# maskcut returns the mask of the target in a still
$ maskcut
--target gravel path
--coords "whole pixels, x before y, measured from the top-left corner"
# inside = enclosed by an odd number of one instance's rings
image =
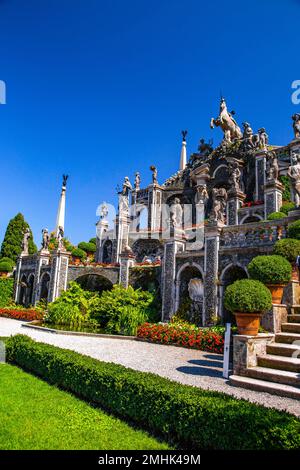
[[[205,389],[220,391],[238,398],[243,398],[266,406],[288,411],[300,417],[300,401],[277,396],[266,393],[252,391],[231,386],[222,376],[222,356],[210,353],[177,347],[154,344],[139,341],[66,335],[61,335],[22,327],[22,322],[10,319],[0,318],[0,337],[13,335],[18,333],[25,334],[36,340],[81,353],[103,361],[117,363],[140,371],[151,372],[181,383],[191,385]]]

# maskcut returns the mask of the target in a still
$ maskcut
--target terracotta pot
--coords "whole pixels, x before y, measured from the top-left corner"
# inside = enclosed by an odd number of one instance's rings
[[[256,336],[258,334],[260,323],[260,321],[262,314],[258,313],[247,313],[235,312],[234,314],[236,318],[236,321],[238,329],[238,333],[242,335]]]
[[[299,283],[299,275],[297,267],[294,264],[292,267],[292,280],[298,281]]]
[[[267,286],[269,289],[271,293],[272,297],[272,303],[275,304],[281,304],[283,295],[283,290],[285,286],[284,284],[267,284]]]
[[[74,257],[74,263],[76,266],[80,265],[81,259],[76,257]]]
[[[0,272],[0,277],[2,278],[6,278],[8,275],[8,273],[6,272]]]

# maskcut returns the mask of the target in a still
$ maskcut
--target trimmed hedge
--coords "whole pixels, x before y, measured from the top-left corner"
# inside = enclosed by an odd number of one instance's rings
[[[263,313],[272,308],[272,297],[270,291],[264,284],[256,280],[244,279],[242,280],[237,280],[226,288],[224,299],[225,308],[232,312],[249,313]]]
[[[282,212],[274,212],[270,214],[269,214],[267,218],[267,220],[271,221],[274,220],[281,219],[286,217],[286,214]]]
[[[6,307],[8,306],[12,303],[13,299],[13,293],[14,279],[12,278],[0,278],[0,308]]]
[[[289,238],[285,238],[287,239],[282,239],[277,241],[274,246],[274,254],[279,255],[283,257],[289,261],[291,263],[295,263],[296,261],[297,256],[300,255],[300,240]]]
[[[277,255],[264,255],[262,256],[258,256],[252,259],[248,266],[248,270],[249,274],[252,279],[260,281],[265,284],[284,284],[290,281],[292,272],[292,268],[290,264],[286,259],[281,256]]]
[[[149,430],[180,443],[183,448],[247,450],[264,449],[298,449],[300,445],[300,421],[292,415],[272,409],[268,409],[218,392],[207,391],[173,382],[149,373],[138,372],[116,364],[101,362],[94,359],[77,353],[34,341],[26,336],[18,335],[7,340],[7,357],[9,361],[68,391],[72,392],[90,402],[95,403],[123,418],[128,419]]]
[[[86,258],[86,252],[79,248],[74,248],[71,253],[72,256],[76,258],[80,258],[81,260]]]
[[[291,238],[295,239],[300,240],[300,220],[298,220],[292,223],[288,226],[288,237]]]
[[[94,243],[88,242],[81,242],[78,244],[78,248],[86,252],[93,253],[97,252],[96,251],[96,245]]]
[[[291,202],[285,202],[280,209],[280,212],[282,212],[286,214],[287,216],[288,214],[288,212],[293,210],[294,208],[295,210],[295,203]]]

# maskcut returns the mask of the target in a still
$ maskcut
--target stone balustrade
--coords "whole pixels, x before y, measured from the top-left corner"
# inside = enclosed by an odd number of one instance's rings
[[[237,247],[241,248],[245,247],[262,246],[272,246],[276,241],[287,237],[287,226],[290,221],[289,218],[284,218],[276,221],[262,221],[243,225],[233,226],[227,226],[223,228],[220,239],[221,247],[228,248]]]

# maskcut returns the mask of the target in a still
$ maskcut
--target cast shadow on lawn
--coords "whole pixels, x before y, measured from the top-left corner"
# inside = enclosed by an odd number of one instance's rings
[[[218,377],[222,378],[223,366],[223,357],[221,356],[210,354],[206,354],[201,359],[197,360],[191,360],[187,362],[192,366],[182,366],[177,368],[178,371],[185,374],[201,376]]]

